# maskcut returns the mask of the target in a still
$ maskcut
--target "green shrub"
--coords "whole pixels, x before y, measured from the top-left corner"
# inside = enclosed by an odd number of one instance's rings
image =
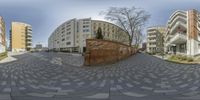
[[[1,60],[7,57],[7,52],[3,52],[5,53],[0,53],[0,60]]]
[[[186,61],[187,60],[187,56],[181,55],[179,55],[177,56],[178,60],[182,61]]]
[[[189,62],[191,62],[195,60],[191,57],[188,57],[187,60]]]
[[[186,59],[187,61],[187,56],[183,56],[181,60],[185,61]]]
[[[191,62],[195,60],[191,57],[190,57],[183,55],[173,55],[169,57],[169,60],[182,61],[186,61]]]
[[[168,58],[171,60],[177,60],[178,58],[177,59],[176,55],[173,55]]]

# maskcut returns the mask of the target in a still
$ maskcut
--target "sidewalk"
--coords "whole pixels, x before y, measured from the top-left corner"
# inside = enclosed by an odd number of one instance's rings
[[[8,56],[8,57],[0,61],[0,64],[3,63],[11,62],[17,60],[17,59],[11,56]]]
[[[8,52],[8,57],[7,57],[4,59],[0,61],[0,64],[3,63],[11,62],[17,60],[16,58],[15,58],[11,56],[20,55],[25,53],[27,52]]]
[[[152,56],[165,60],[168,58],[166,56],[154,55]]]

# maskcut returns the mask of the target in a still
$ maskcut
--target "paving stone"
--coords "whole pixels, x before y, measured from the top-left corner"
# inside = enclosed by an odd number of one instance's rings
[[[134,86],[128,83],[125,84],[129,87],[133,87]]]
[[[108,99],[109,97],[109,93],[97,93],[95,94],[90,96],[86,96],[85,98],[98,99]]]
[[[8,82],[4,81],[0,84],[2,85],[6,85],[7,83]]]
[[[194,86],[190,88],[190,90],[194,90],[193,91],[198,89],[200,87]]]
[[[169,90],[154,90],[155,93],[166,93],[173,92],[177,92],[177,90],[173,89]]]
[[[12,100],[10,94],[0,94],[0,100]]]
[[[3,92],[11,92],[11,88],[5,88],[4,87]]]
[[[147,90],[153,90],[153,88],[151,87],[142,86],[141,88]]]
[[[123,92],[124,95],[136,97],[143,97],[147,95],[145,94],[143,94],[131,92]]]
[[[188,86],[188,84],[184,84],[179,86],[181,88],[183,88]]]
[[[167,62],[149,55],[143,54],[137,54],[119,62],[112,64],[104,66],[92,67],[84,67],[71,66],[70,64],[76,63],[76,62],[80,64],[78,56],[77,59],[70,55],[61,54],[57,53],[27,53],[27,54],[19,56],[19,61],[10,63],[4,65],[0,65],[0,74],[0,93],[11,93],[14,100],[50,100],[57,99],[62,100],[70,99],[67,97],[71,97],[70,100],[83,100],[108,99],[112,100],[113,96],[117,96],[122,97],[113,100],[119,100],[122,98],[125,100],[141,99],[142,100],[160,100],[160,98],[166,99],[166,97],[173,100],[183,95],[183,96],[194,99],[198,97],[199,93],[199,78],[200,70],[199,65],[188,65],[178,64]],[[51,64],[51,59],[56,57],[55,64]],[[26,95],[26,99],[22,99],[19,97],[23,95],[25,97]],[[9,95],[4,96],[9,99]],[[112,94],[111,99],[109,94]],[[59,64],[61,60],[62,65]],[[36,56],[32,55],[36,54]],[[43,59],[47,59],[46,61]]]
[[[46,94],[36,93],[28,93],[26,94],[30,96],[41,97],[53,97],[55,95],[50,94]]]

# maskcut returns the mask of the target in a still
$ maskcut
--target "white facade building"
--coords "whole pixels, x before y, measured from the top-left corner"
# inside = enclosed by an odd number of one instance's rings
[[[172,14],[167,24],[167,32],[165,36],[165,52],[168,54],[182,54],[190,56],[195,56],[200,54],[200,13],[196,10],[191,10],[187,11],[177,11]]]
[[[73,52],[77,52],[81,53],[86,51],[86,39],[88,39],[95,38],[98,27],[100,27],[102,30],[104,37],[104,39],[109,40],[120,42],[126,44],[128,44],[129,43],[128,34],[119,27],[111,23],[105,22],[106,21],[91,20],[91,18],[85,18],[83,19],[74,19],[64,22],[63,24],[56,28],[56,29],[51,35],[48,40],[48,46],[50,50],[61,51]]]
[[[166,32],[166,27],[164,26],[156,26],[152,27],[149,27],[147,30],[147,52],[150,53],[164,53],[164,35]]]

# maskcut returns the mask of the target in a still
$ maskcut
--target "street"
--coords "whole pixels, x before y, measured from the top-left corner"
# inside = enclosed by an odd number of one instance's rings
[[[28,53],[14,56],[18,60],[8,63],[0,64],[0,100],[183,100],[181,99],[190,100],[199,100],[200,96],[200,65],[189,65],[177,64],[170,62],[164,61],[158,58],[145,54],[140,53],[130,57],[122,61],[118,62],[114,64],[98,66],[89,66],[91,67],[82,66],[83,62],[83,57],[77,54],[54,53],[50,52],[39,52],[37,53]]]

